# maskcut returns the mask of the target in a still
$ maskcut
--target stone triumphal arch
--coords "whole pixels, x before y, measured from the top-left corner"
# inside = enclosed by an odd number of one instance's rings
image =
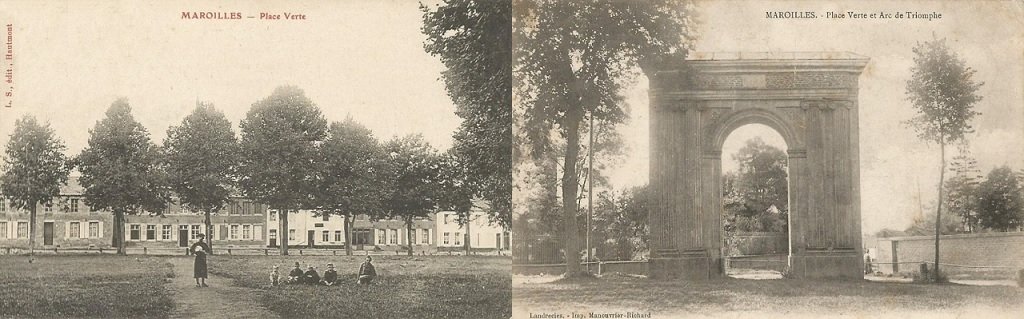
[[[654,278],[702,279],[722,276],[722,220],[721,150],[725,139],[735,128],[752,123],[767,125],[782,135],[788,147],[789,172],[790,242],[789,272],[795,278],[817,278],[828,277],[861,278],[863,265],[860,226],[858,119],[858,79],[869,58],[849,53],[802,53],[695,54],[684,61],[669,61],[645,70],[650,81],[651,133],[650,181],[652,189],[650,224],[650,275]]]

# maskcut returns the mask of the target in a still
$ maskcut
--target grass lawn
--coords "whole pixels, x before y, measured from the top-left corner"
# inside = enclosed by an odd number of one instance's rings
[[[71,317],[95,317],[99,318],[130,317],[162,318],[167,316],[174,303],[164,287],[165,278],[173,275],[170,264],[164,259],[156,257],[96,255],[97,256],[36,256],[32,264],[27,256],[0,256],[0,317],[43,317],[48,318]]]
[[[898,317],[920,314],[957,317],[1020,318],[1024,315],[1024,288],[1001,286],[978,287],[952,284],[939,285],[853,281],[769,280],[724,279],[708,281],[663,281],[610,275],[595,279],[563,280],[550,281],[551,277],[515,277],[513,286],[515,318],[528,318],[530,313],[536,314],[545,312],[561,314],[567,317],[572,313],[601,312],[628,312],[651,313],[653,318],[670,318],[686,316],[737,317],[809,317],[830,316],[861,318],[885,316]]]
[[[365,256],[218,256],[210,257],[210,273],[235,279],[238,285],[262,290],[260,303],[271,311],[288,318],[321,318],[325,317],[348,318],[511,318],[511,260],[507,257],[463,256],[373,256],[378,277],[370,287],[356,285],[356,273]],[[300,262],[304,270],[312,263],[322,275],[328,262],[335,264],[342,285],[329,287],[297,285],[269,286],[269,275],[273,265],[278,265],[281,276],[286,276],[295,262]]]

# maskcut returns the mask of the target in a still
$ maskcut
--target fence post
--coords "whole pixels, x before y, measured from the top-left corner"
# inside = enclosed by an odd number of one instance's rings
[[[148,253],[148,247],[143,247],[144,251],[144,255],[147,255]]]
[[[300,249],[299,251],[300,255],[303,255],[303,250]]]
[[[597,273],[599,276],[602,275],[602,269],[603,263],[602,261],[598,261],[598,268]]]
[[[227,250],[229,255],[232,255],[232,251],[229,247]]]
[[[332,250],[333,255],[336,256],[337,254],[337,250]]]
[[[268,250],[269,249],[264,249],[264,251],[265,255],[269,255]]]

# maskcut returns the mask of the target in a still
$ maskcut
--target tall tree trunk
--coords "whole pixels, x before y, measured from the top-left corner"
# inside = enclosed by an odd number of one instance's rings
[[[114,221],[115,227],[113,235],[115,236],[114,240],[116,244],[117,251],[117,255],[126,255],[125,242],[125,230],[124,232],[125,220],[124,222],[125,213],[119,210],[115,210],[114,215]]]
[[[279,216],[280,248],[279,246],[280,256],[288,255],[288,245],[290,233],[288,223],[288,209],[278,209]]]
[[[472,253],[471,248],[471,242],[472,238],[471,231],[472,216],[472,212],[467,212],[466,225],[466,232],[464,240],[465,240],[465,249],[467,257]]]
[[[406,224],[407,236],[406,236],[408,247],[408,256],[412,256],[413,254],[413,241],[414,239],[412,233],[412,218],[411,216],[406,218]]]
[[[213,245],[214,238],[213,233],[213,228],[211,220],[211,214],[208,210],[205,214],[205,221],[204,221],[206,229],[207,243],[209,247],[210,251],[208,252],[211,256],[214,254]]]
[[[566,147],[562,178],[563,226],[562,233],[566,266],[565,277],[574,277],[580,275],[580,260],[578,228],[576,217],[577,209],[577,197],[578,179],[576,168],[579,155],[580,131],[580,123],[582,119],[582,108],[578,106],[570,106],[565,117]]]
[[[939,245],[941,230],[941,219],[943,203],[944,187],[944,177],[946,168],[945,149],[945,142],[943,134],[940,133],[940,143],[941,165],[938,200],[936,217],[935,236],[935,252],[934,279],[937,283],[939,281],[940,259],[940,243]]]
[[[30,205],[30,213],[29,236],[29,255],[34,255],[34,248],[36,233],[35,235],[36,229],[37,209],[38,203],[33,201]]]
[[[352,224],[353,224],[351,219],[355,217],[350,214],[345,214],[347,215],[343,215],[344,233],[345,231],[346,255],[348,256],[352,256]]]

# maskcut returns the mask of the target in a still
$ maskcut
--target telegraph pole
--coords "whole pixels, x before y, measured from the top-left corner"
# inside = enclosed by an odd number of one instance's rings
[[[593,112],[591,112],[590,121],[589,143],[588,174],[587,178],[588,184],[588,206],[586,239],[587,261],[587,271],[590,272],[590,261],[592,260],[591,251],[591,238],[593,207],[593,185],[594,181],[593,176],[594,146],[594,119]]]

